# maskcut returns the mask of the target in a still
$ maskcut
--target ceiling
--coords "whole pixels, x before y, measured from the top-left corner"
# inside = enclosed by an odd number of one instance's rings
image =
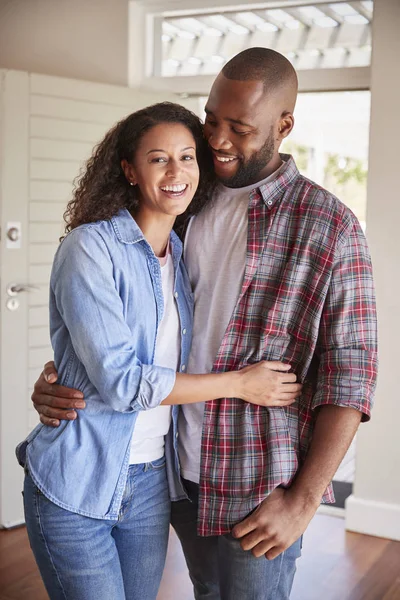
[[[224,63],[234,55],[248,47],[259,46],[275,49],[285,55],[293,64],[297,70],[321,68],[335,68],[366,66],[370,65],[371,47],[371,26],[373,11],[373,0],[359,0],[348,2],[307,3],[290,7],[286,5],[281,8],[240,11],[229,9],[220,12],[164,18],[162,24],[162,76],[210,75],[218,73]]]

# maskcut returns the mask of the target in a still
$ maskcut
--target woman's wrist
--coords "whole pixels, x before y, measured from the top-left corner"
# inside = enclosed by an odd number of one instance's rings
[[[221,374],[225,376],[224,386],[226,387],[225,397],[232,398],[239,398],[243,399],[243,391],[244,393],[242,382],[243,378],[239,371],[231,371]]]

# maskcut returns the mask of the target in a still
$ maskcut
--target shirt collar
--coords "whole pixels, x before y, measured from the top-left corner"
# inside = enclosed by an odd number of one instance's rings
[[[279,154],[284,164],[284,165],[277,169],[275,176],[272,176],[268,182],[256,188],[256,191],[260,193],[263,200],[268,209],[271,209],[282,196],[283,191],[290,185],[292,184],[299,175],[299,172],[292,156],[287,154]]]
[[[123,208],[115,215],[111,219],[112,224],[116,235],[119,241],[126,244],[133,244],[144,239],[143,233],[127,209]]]
[[[143,240],[146,240],[141,230],[127,209],[123,208],[115,215],[111,219],[112,225],[119,242],[126,244],[134,244]],[[173,252],[172,252],[174,259],[178,256],[181,251],[181,242],[175,232],[171,231],[170,239],[173,245]]]

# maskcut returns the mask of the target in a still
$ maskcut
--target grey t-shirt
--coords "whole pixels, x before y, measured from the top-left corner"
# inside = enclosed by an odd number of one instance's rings
[[[277,172],[256,184],[243,188],[230,188],[220,185],[213,203],[191,220],[186,235],[184,247],[184,258],[194,293],[195,305],[192,347],[187,372],[198,374],[211,372],[213,364],[240,293],[245,269],[247,242],[249,193],[275,176]],[[179,420],[179,452],[182,476],[186,479],[198,483],[200,472],[200,456],[204,403],[182,405]]]

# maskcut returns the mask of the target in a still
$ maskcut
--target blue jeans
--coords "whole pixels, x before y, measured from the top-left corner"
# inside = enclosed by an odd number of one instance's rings
[[[170,502],[165,469],[165,457],[151,463],[130,466],[126,486],[118,520],[109,521],[90,518],[62,509],[50,501],[37,489],[28,473],[25,477],[24,490],[24,503],[26,523],[31,546],[42,577],[51,600],[155,600],[164,568],[168,541],[170,514]]]
[[[301,555],[301,538],[275,559],[269,561],[264,557],[256,558],[249,552],[243,551],[238,540],[229,535],[205,537],[197,536],[198,486],[192,482],[184,481],[190,499],[171,503],[171,522],[181,542],[194,590],[195,600],[288,600],[290,595],[296,568],[296,561]]]

